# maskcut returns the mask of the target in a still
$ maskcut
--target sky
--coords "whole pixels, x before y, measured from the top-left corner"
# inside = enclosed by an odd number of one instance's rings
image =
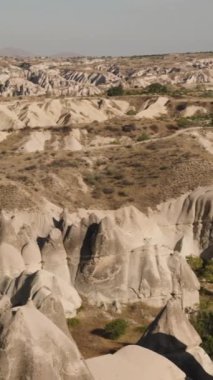
[[[213,51],[213,0],[0,0],[0,48],[10,47],[23,49],[38,54],[52,54],[66,52],[71,52],[84,55],[115,55],[154,54],[172,52],[207,51]]]

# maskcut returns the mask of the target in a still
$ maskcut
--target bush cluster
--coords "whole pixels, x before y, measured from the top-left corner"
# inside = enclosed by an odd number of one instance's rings
[[[118,339],[120,336],[124,335],[128,326],[128,324],[125,320],[121,319],[116,319],[110,322],[105,325],[105,334],[107,338],[114,340]]]
[[[195,126],[212,127],[213,125],[213,115],[212,113],[209,113],[205,114],[197,114],[193,116],[189,117],[179,117],[177,120],[177,124],[179,128],[185,128]]]
[[[124,90],[122,86],[123,85],[117,85],[119,86],[111,87],[109,90],[108,88],[107,95],[111,97],[112,96],[123,96],[124,94]]]
[[[199,334],[202,340],[202,346],[207,353],[208,353],[210,357],[213,357],[213,312],[211,311],[203,311],[201,310],[197,315],[197,316],[192,319],[192,322],[195,328]]]
[[[213,283],[213,259],[212,259],[207,262],[206,262],[199,257],[188,257],[187,260],[188,263],[192,269],[196,274],[200,280],[204,280],[210,283]]]
[[[68,319],[67,320],[67,324],[69,328],[73,328],[79,325],[80,324],[80,320],[77,318],[70,318]]]
[[[143,132],[139,137],[138,135],[137,141],[140,142],[149,140],[149,135],[145,132]]]
[[[148,93],[149,94],[159,94],[163,95],[164,94],[168,94],[169,92],[169,90],[166,85],[163,85],[159,83],[153,83],[151,84],[145,88],[144,92]]]

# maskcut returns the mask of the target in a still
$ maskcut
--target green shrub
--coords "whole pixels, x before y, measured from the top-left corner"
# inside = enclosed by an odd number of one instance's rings
[[[115,340],[119,338],[120,336],[124,335],[128,326],[128,324],[125,320],[121,319],[116,319],[112,321],[105,325],[105,333],[107,337],[113,340]]]
[[[133,116],[137,114],[137,111],[132,109],[128,111],[127,111],[126,115],[131,116]]]
[[[207,282],[212,283],[213,283],[213,260],[211,260],[211,261],[205,264],[204,265],[202,273],[203,280],[204,278]]]
[[[113,141],[110,143],[113,145],[118,145],[119,144],[119,140],[117,139]]]
[[[123,96],[124,94],[124,90],[122,86],[123,85],[118,85],[120,86],[112,87],[109,89],[108,88],[107,95],[111,97],[112,96]]]
[[[199,271],[203,268],[203,260],[199,257],[195,257],[189,256],[188,258],[187,256],[187,261],[193,271],[197,273]]]
[[[135,124],[133,123],[134,124],[129,124],[123,125],[121,129],[122,129],[123,132],[128,132],[126,133],[131,132],[132,132],[136,130],[137,129]]]
[[[208,91],[204,91],[202,94],[203,97],[213,97],[213,91],[211,90],[206,90]]]
[[[196,126],[211,127],[213,126],[213,115],[212,113],[209,113],[205,114],[196,114],[190,117],[181,117],[177,119],[177,123],[180,128],[184,128],[192,126]]]
[[[113,194],[114,193],[114,189],[109,187],[105,188],[102,189],[104,190],[102,190],[104,194]]]
[[[175,98],[180,98],[187,95],[188,91],[187,89],[183,88],[171,88],[170,93],[169,95]]]
[[[143,325],[136,327],[136,331],[142,334],[144,334],[147,329],[148,326],[146,325]]]
[[[178,103],[176,107],[176,111],[180,112],[184,111],[187,107],[187,102],[180,102],[182,103]]]
[[[138,136],[137,140],[138,142],[145,141],[149,140],[149,135],[147,133],[143,132],[140,136]]]
[[[68,319],[67,320],[67,324],[69,328],[73,328],[79,325],[80,323],[79,319],[77,318],[70,318]]]
[[[212,127],[213,125],[213,114],[211,113],[207,113],[205,114],[196,114],[192,116],[189,118],[188,119],[195,125],[199,124],[200,125],[204,127]]]
[[[84,176],[84,180],[87,184],[91,185],[95,185],[96,181],[96,179],[94,175],[92,174],[88,174]]]
[[[190,127],[191,123],[192,124],[190,119],[188,118],[186,118],[182,117],[178,119],[177,122],[179,128],[185,128]]]
[[[191,268],[196,274],[200,280],[204,280],[210,283],[213,283],[213,260],[211,260],[208,262],[203,261],[202,258],[198,257],[189,257],[188,256],[187,261]]]
[[[166,88],[168,87],[159,83],[154,83],[152,84],[151,84],[145,88],[144,92],[148,93],[149,94],[168,94],[169,92],[168,88]]]
[[[118,194],[120,197],[125,197],[129,195],[124,191],[119,191]]]
[[[211,358],[213,355],[213,312],[211,311],[200,311],[195,318],[194,316],[191,321],[197,331],[201,337],[202,341],[202,346],[204,349],[209,355]]]
[[[84,178],[84,181],[89,185],[95,185],[97,182],[98,181],[102,180],[101,179],[101,175],[97,173],[96,174],[92,173],[86,173],[83,178]]]

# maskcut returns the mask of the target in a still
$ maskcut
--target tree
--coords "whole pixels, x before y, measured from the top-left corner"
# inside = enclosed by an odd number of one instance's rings
[[[128,324],[125,320],[121,319],[116,319],[112,321],[105,325],[105,329],[106,337],[111,338],[109,339],[115,340],[119,338],[120,336],[124,335],[128,326]]]
[[[111,87],[109,90],[108,88],[107,95],[111,97],[112,96],[120,96],[124,95],[124,90],[121,84],[115,87]]]

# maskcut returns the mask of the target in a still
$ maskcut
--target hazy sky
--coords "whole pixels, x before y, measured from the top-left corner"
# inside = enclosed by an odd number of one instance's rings
[[[213,50],[213,0],[0,0],[0,48],[7,47],[17,47],[33,52],[43,54],[55,53],[67,51],[88,55],[116,55],[145,54],[167,52]]]

